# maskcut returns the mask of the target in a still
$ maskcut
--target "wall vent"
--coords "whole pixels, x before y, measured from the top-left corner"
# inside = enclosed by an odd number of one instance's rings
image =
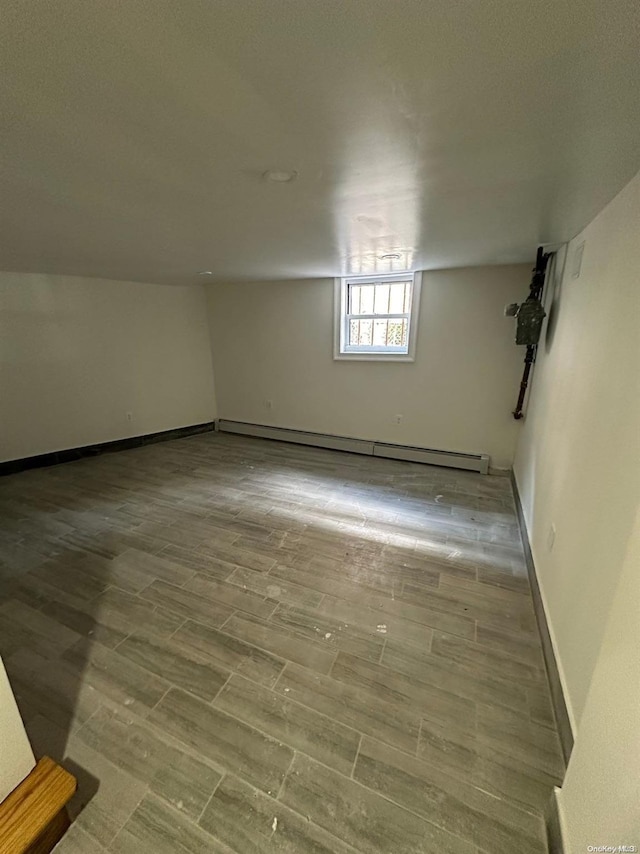
[[[222,432],[251,436],[348,452],[473,471],[487,475],[489,468],[489,456],[485,454],[471,454],[393,444],[270,426],[220,419],[217,423],[217,429]]]

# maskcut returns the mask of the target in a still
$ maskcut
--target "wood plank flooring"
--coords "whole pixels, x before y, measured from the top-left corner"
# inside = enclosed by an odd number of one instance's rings
[[[36,754],[52,755],[80,779],[71,830],[56,850],[62,854],[212,852],[300,854],[486,854],[540,854],[545,851],[542,812],[563,771],[508,479],[218,434],[205,434],[0,479],[0,649]]]

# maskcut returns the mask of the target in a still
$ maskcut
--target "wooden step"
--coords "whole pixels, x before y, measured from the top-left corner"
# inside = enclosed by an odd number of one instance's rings
[[[48,757],[42,757],[29,775],[0,803],[0,853],[5,854],[49,854],[68,828],[70,822],[65,807],[77,789],[77,781],[71,774]]]

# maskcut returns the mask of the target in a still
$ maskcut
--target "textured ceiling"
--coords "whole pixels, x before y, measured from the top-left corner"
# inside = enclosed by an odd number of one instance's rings
[[[428,268],[531,260],[537,243],[571,238],[640,168],[640,2],[632,0],[172,0],[3,0],[0,53],[2,129],[0,268],[171,283],[201,281],[194,273],[207,268],[219,279],[295,278],[392,268],[380,255],[399,252],[396,268]],[[266,169],[296,169],[300,176],[292,184],[269,184],[261,176]]]

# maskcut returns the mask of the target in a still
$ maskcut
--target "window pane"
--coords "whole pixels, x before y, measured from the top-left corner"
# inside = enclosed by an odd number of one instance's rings
[[[401,319],[355,320],[350,321],[350,339],[349,344],[353,346],[372,346],[381,348],[388,347],[407,347],[408,325],[406,318]]]
[[[388,313],[393,314],[408,313],[408,305],[406,308],[406,291],[408,287],[405,283],[395,283],[390,286],[390,308]]]
[[[349,346],[372,346],[373,320],[351,320],[349,332]]]
[[[388,320],[376,320],[372,322],[374,326],[373,333],[373,345],[377,347],[384,347],[387,343],[386,339],[388,323]]]
[[[348,291],[348,303],[347,310],[349,314],[358,314],[362,313],[361,308],[361,287],[356,285],[350,285]]]
[[[360,287],[361,295],[361,306],[360,313],[365,314],[374,314],[374,304],[375,286],[371,285]]]
[[[397,314],[410,312],[411,290],[411,282],[386,283],[382,282],[374,284],[350,284],[348,290],[348,314]]]
[[[375,287],[374,314],[389,314],[389,300],[390,286],[387,284],[377,284]]]
[[[348,312],[351,314],[363,314],[388,313],[386,306],[377,308],[378,300],[376,293],[376,289],[380,286],[372,285],[349,285],[349,299]]]
[[[400,347],[406,347],[408,336],[408,321],[402,317],[398,319],[361,320],[352,319],[349,323],[349,346]]]
[[[408,325],[405,319],[398,320],[394,319],[388,321],[387,344],[389,346],[407,346],[408,330]]]
[[[364,320],[359,322],[360,328],[359,333],[360,341],[359,343],[366,346],[371,346],[372,342],[373,326],[373,320]]]
[[[404,313],[409,313],[411,309],[411,283],[404,283]]]

